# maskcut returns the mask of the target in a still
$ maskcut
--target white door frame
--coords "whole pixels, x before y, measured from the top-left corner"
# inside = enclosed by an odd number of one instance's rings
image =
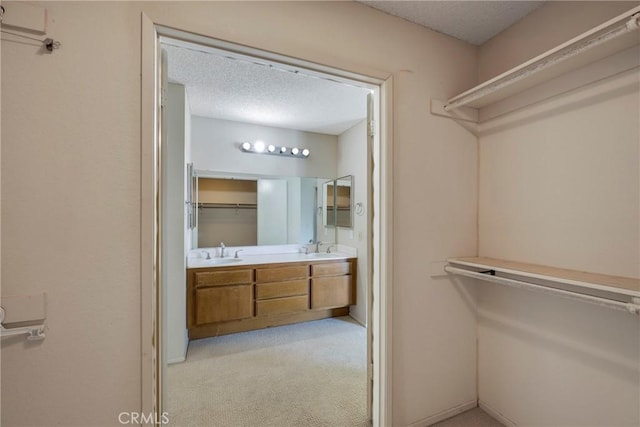
[[[377,86],[379,98],[373,152],[374,167],[373,176],[373,220],[373,281],[370,292],[373,296],[372,309],[368,316],[372,318],[373,328],[377,340],[373,341],[373,416],[374,426],[392,426],[392,361],[391,356],[392,284],[392,233],[393,229],[392,214],[393,203],[392,194],[393,158],[392,143],[392,77],[382,80],[298,59],[185,32],[156,24],[142,12],[141,21],[141,217],[141,382],[141,413],[156,414],[155,419],[162,419],[162,348],[161,321],[162,317],[160,271],[160,134],[160,65],[159,48],[161,36],[184,40],[278,63],[284,67],[289,66],[293,69],[304,69],[306,74],[328,76],[339,81],[357,81]]]

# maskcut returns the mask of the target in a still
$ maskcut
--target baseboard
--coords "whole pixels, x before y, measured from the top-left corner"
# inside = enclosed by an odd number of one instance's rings
[[[477,407],[477,402],[474,398],[474,400],[468,402],[449,409],[439,413],[415,422],[411,424],[407,425],[407,427],[426,427],[432,425],[441,421],[452,417],[466,411]]]
[[[508,427],[517,427],[517,424],[493,408],[489,405],[481,401],[478,402],[479,407],[492,417]]]
[[[183,357],[179,357],[171,359],[167,361],[167,364],[172,364],[181,363],[185,361],[186,361],[186,357],[182,356]]]
[[[186,358],[189,341],[188,334],[188,330],[186,329],[185,328],[183,337],[184,337],[184,343],[181,353],[183,353],[179,356],[167,359],[167,363],[168,365],[172,364],[181,363],[187,360],[186,359]]]
[[[187,351],[189,342],[188,333],[188,329],[185,328],[183,338],[184,336],[184,339],[182,355],[168,359],[167,363],[168,365],[172,364],[181,363],[185,361],[186,361]]]
[[[349,312],[349,317],[350,317],[362,326],[366,328],[367,327],[366,322],[363,321],[352,313],[353,312]]]

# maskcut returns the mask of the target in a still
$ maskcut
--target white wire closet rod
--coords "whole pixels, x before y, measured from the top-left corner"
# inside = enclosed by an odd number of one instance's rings
[[[477,279],[518,288],[541,292],[547,294],[555,295],[574,300],[577,300],[635,314],[640,314],[640,298],[634,297],[630,303],[569,291],[508,278],[488,274],[485,272],[478,272],[455,267],[448,265],[443,268],[448,273],[455,274]]]
[[[37,340],[41,340],[45,338],[45,324],[40,324],[38,325],[28,326],[24,327],[10,328],[5,328],[4,326],[0,326],[0,337],[4,338],[10,336],[22,335],[26,334],[29,341]]]
[[[640,5],[604,23],[492,79],[450,99],[444,104],[444,110],[449,111],[465,106],[479,108],[510,96],[574,69],[610,55],[618,51],[638,44],[638,38],[636,34],[628,35],[640,28]],[[609,49],[605,46],[600,49],[594,49],[605,44],[615,45]],[[617,38],[618,42],[608,43]],[[580,60],[574,60],[580,55]],[[567,61],[573,57],[574,61]]]
[[[27,322],[31,323],[40,322],[37,324],[33,324],[26,326],[22,326],[7,328],[3,325],[6,319],[6,312],[4,307],[0,305],[0,336],[1,338],[20,335],[27,335],[27,340],[31,341],[36,340],[41,340],[45,338],[45,329],[46,327],[44,323],[37,320],[30,320],[19,319],[20,315],[13,317],[15,321],[17,316],[18,318],[16,324]],[[38,296],[27,296],[26,300],[32,299],[35,297],[37,302],[44,304],[44,292],[38,302]],[[15,302],[15,297],[8,297],[4,299],[4,303],[8,303],[13,299]],[[12,304],[14,308],[18,306],[14,301]],[[19,297],[19,299],[23,299],[23,297]],[[24,305],[20,308],[24,309]]]

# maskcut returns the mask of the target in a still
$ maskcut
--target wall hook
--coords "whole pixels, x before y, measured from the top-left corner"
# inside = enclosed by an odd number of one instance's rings
[[[50,38],[46,38],[43,42],[47,51],[51,52],[55,49],[56,49],[60,48],[61,44],[59,41],[56,41]]]
[[[47,51],[51,52],[55,49],[61,48],[61,42],[55,40],[50,38],[47,38],[43,40],[21,34],[6,30],[0,30],[1,33],[9,34],[9,35],[35,41],[42,43],[45,47]]]

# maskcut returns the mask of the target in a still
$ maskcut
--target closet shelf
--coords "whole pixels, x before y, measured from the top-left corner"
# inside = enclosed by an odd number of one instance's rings
[[[569,72],[577,69],[631,47],[640,44],[640,36],[637,30],[640,26],[640,5],[532,59],[462,93],[449,99],[445,102],[432,100],[431,109],[433,114],[453,117],[452,111],[462,110],[462,107],[472,107],[464,109],[473,116],[473,109],[478,109],[497,102]],[[462,120],[477,121],[467,115]]]
[[[198,203],[198,207],[207,209],[208,208],[231,209],[257,209],[257,204],[230,203]]]
[[[449,258],[445,271],[454,274],[458,274],[513,286],[535,288],[543,291],[586,300],[595,303],[636,313],[640,313],[640,279],[586,272],[484,257]]]

